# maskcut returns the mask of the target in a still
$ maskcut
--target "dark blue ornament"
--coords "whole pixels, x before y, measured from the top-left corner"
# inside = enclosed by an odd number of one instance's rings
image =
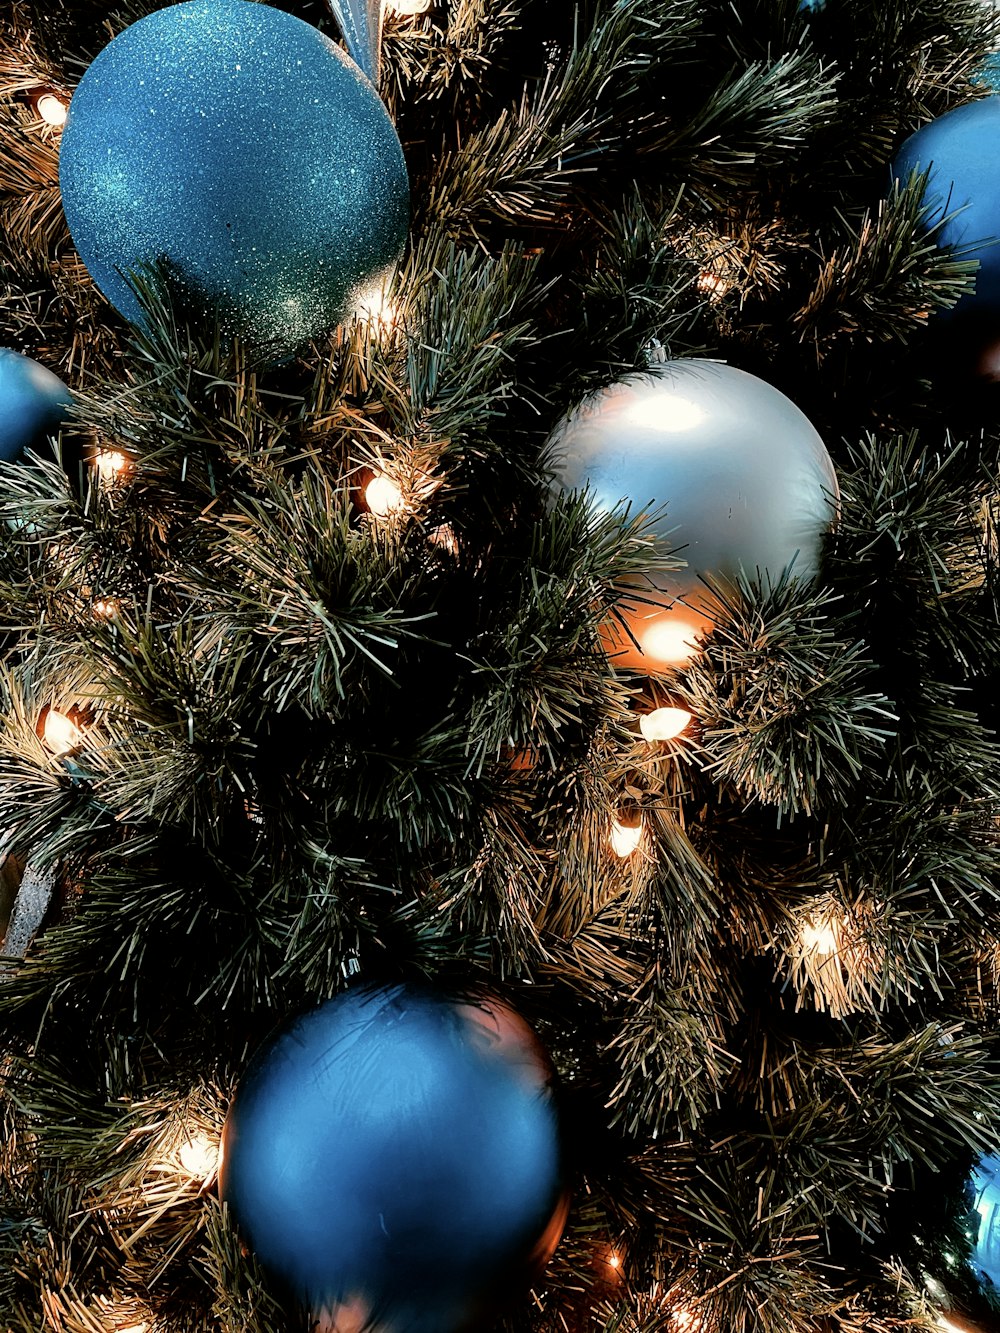
[[[298,1019],[256,1056],[237,1093],[224,1126],[220,1192],[258,1259],[327,1327],[378,1328],[381,1333],[460,1333],[495,1319],[496,1307],[540,1272],[558,1244],[567,1212],[549,1060],[526,1022],[498,1000],[458,1001],[421,988],[396,986],[355,988]]]
[[[13,350],[0,348],[0,459],[8,462],[17,460],[25,449],[39,449],[47,436],[56,432],[65,419],[72,400],[68,387],[55,375],[39,363]]]
[[[270,5],[241,0],[189,0],[151,14],[118,34],[89,67],[71,101],[60,153],[60,180],[67,223],[83,262],[102,291],[128,320],[142,323],[142,310],[128,277],[155,266],[168,273],[188,310],[198,316],[217,316],[226,331],[279,358],[330,332],[364,294],[380,284],[402,252],[408,221],[409,187],[402,149],[386,110],[368,80],[334,43],[308,24]]]
[[[1000,155],[996,152],[1000,136],[1000,97],[993,96],[955,108],[920,129],[905,141],[892,166],[893,177],[905,183],[914,170],[930,170],[924,197],[928,206],[927,227],[934,226],[949,218],[934,235],[939,246],[960,247],[966,257],[979,259],[975,291],[959,300],[954,310],[962,312],[1000,313],[1000,224]]]

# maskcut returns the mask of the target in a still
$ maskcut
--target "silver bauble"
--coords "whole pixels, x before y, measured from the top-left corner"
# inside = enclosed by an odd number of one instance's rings
[[[665,362],[589,396],[558,424],[547,444],[557,479],[566,490],[589,487],[595,507],[605,512],[626,503],[632,514],[647,510],[662,552],[673,552],[687,564],[680,570],[652,569],[632,595],[625,588],[618,609],[636,643],[618,625],[609,625],[605,643],[618,665],[649,671],[686,662],[697,652],[696,638],[711,629],[719,607],[710,587],[726,591],[742,573],[773,587],[789,569],[792,577],[809,581],[816,575],[823,536],[838,514],[839,488],[832,462],[820,436],[797,406],[767,382],[724,363],[689,358]]]

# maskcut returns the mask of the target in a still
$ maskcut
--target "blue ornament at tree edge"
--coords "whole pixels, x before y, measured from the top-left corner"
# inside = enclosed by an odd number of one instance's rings
[[[974,1208],[978,1218],[978,1230],[973,1249],[972,1262],[974,1269],[1000,1291],[1000,1157],[985,1154],[979,1160],[972,1174],[971,1183],[974,1196]]]
[[[408,223],[409,185],[402,150],[390,118],[372,85],[337,45],[308,24],[272,6],[245,0],[188,0],[150,14],[121,32],[93,61],[72,98],[60,150],[60,180],[67,223],[81,258],[98,287],[127,319],[142,324],[142,308],[129,278],[155,268],[167,274],[187,310],[198,318],[217,316],[224,330],[277,361],[330,332],[358,301],[384,281],[402,252]]]
[[[8,462],[16,461],[26,449],[39,449],[47,436],[56,433],[66,417],[72,398],[69,389],[57,376],[39,363],[11,349],[0,348],[0,460]]]
[[[924,199],[928,207],[927,227],[935,226],[948,218],[935,234],[937,245],[960,248],[964,257],[979,259],[975,291],[961,298],[954,308],[955,313],[979,312],[1000,315],[1000,195],[1000,158],[996,152],[1000,136],[1000,97],[992,96],[955,108],[918,129],[903,144],[892,165],[892,176],[904,185],[914,171],[929,171]]]
[[[325,1333],[376,1328],[382,1333],[463,1333],[493,1322],[498,1307],[540,1273],[557,1246],[568,1212],[550,1062],[532,1030],[511,1008],[495,998],[455,999],[426,988],[400,985],[351,989],[296,1020],[256,1056],[233,1101],[224,1127],[219,1189],[248,1244],[266,1269],[309,1310]]]

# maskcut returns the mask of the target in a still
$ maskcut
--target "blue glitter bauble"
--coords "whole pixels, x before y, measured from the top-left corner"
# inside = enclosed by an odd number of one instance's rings
[[[141,324],[143,312],[126,275],[160,266],[177,285],[186,308],[198,316],[217,315],[225,331],[280,357],[329,332],[365,290],[377,285],[401,253],[408,221],[409,189],[402,149],[387,113],[371,84],[333,42],[306,23],[269,5],[242,0],[190,0],[153,13],[122,32],[96,57],[72,98],[61,146],[60,177],[65,215],[80,256],[97,285],[126,318]]]
[[[56,433],[66,417],[72,398],[67,386],[54,374],[39,363],[11,349],[0,348],[0,459],[8,462],[17,460],[25,449],[37,449],[48,435]]]
[[[924,198],[929,208],[926,226],[930,227],[949,217],[935,234],[937,245],[962,248],[963,256],[980,260],[975,291],[958,301],[955,311],[1000,313],[1000,202],[1000,157],[996,151],[1000,138],[1000,97],[993,96],[955,108],[920,129],[905,141],[892,166],[893,176],[905,184],[913,170],[930,171]]]
[[[352,989],[300,1018],[258,1055],[237,1092],[225,1125],[219,1191],[260,1262],[328,1327],[377,1328],[385,1333],[462,1333],[496,1317],[496,1307],[536,1277],[556,1247],[566,1219],[567,1200],[561,1180],[560,1141],[548,1059],[529,1026],[495,998],[463,1003],[415,986]]]

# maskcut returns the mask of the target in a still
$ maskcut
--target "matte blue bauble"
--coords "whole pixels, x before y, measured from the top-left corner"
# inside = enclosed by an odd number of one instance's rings
[[[352,989],[297,1020],[257,1055],[237,1093],[224,1128],[220,1194],[261,1263],[306,1306],[325,1328],[376,1328],[382,1333],[458,1333],[495,1319],[497,1305],[539,1273],[558,1243],[567,1211],[550,1065],[535,1035],[519,1016],[497,1000],[457,1001],[419,987],[397,986]]]
[[[72,399],[67,386],[55,375],[39,363],[13,350],[0,348],[0,460],[15,461],[27,449],[37,449],[48,435],[56,433],[65,418]]]
[[[363,293],[378,286],[401,252],[408,222],[409,188],[401,146],[385,109],[368,80],[336,45],[310,25],[276,8],[247,0],[189,0],[151,14],[120,33],[89,67],[71,101],[60,152],[60,180],[67,223],[83,262],[105,296],[130,320],[141,323],[142,311],[127,275],[159,264],[173,277],[188,308],[199,316],[218,315],[225,330],[278,358],[331,331]]]
[[[1000,237],[1000,97],[993,96],[955,108],[924,126],[906,140],[893,163],[893,176],[905,184],[913,170],[930,171],[924,198],[929,208],[928,227],[950,218],[935,235],[938,245],[960,247],[969,257],[980,260],[975,292],[959,300],[955,310],[1000,312],[1000,244],[995,243]]]

